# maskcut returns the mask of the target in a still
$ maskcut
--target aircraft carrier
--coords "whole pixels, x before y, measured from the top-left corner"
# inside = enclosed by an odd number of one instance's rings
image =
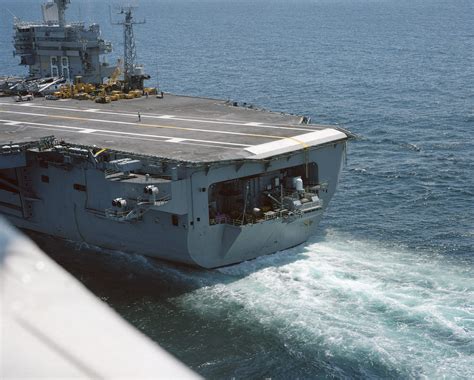
[[[72,99],[52,101],[37,97],[29,101],[19,102],[6,97],[0,99],[0,212],[18,227],[97,246],[210,268],[232,264],[299,245],[315,233],[322,215],[336,189],[350,133],[337,127],[307,124],[304,117],[253,109],[227,101],[166,94],[108,103],[97,103]],[[64,18],[62,22],[44,22],[50,28],[67,28]],[[69,1],[55,0],[53,4],[61,9]],[[56,62],[62,62],[59,52],[54,51]]]

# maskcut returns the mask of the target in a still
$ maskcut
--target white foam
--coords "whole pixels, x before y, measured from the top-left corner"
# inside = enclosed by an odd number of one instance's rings
[[[452,377],[471,367],[469,353],[473,350],[474,324],[472,302],[474,298],[473,269],[447,262],[444,258],[433,254],[414,252],[364,241],[354,240],[331,231],[325,240],[220,270],[218,271],[236,280],[227,284],[220,283],[202,288],[187,294],[175,301],[207,317],[216,316],[239,319],[246,323],[257,324],[266,331],[271,331],[295,351],[306,352],[314,350],[314,342],[318,342],[318,350],[323,350],[325,355],[342,359],[378,362],[399,374],[414,377]]]

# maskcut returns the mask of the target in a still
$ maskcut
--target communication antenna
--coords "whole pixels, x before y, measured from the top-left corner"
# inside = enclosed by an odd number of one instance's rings
[[[79,5],[78,10],[79,16],[79,20],[83,20],[82,9],[80,2]]]
[[[58,10],[58,18],[59,26],[65,26],[66,21],[65,20],[65,13],[67,8],[70,3],[70,0],[54,0],[54,2],[57,6]]]
[[[15,19],[17,19],[17,17],[10,9],[6,8],[7,12]]]
[[[124,53],[123,62],[124,74],[124,78],[126,82],[130,82],[131,78],[134,74],[135,65],[136,57],[136,48],[134,35],[133,26],[139,24],[145,24],[146,20],[138,21],[133,20],[133,11],[138,7],[132,6],[123,6],[119,8],[119,14],[124,15],[124,20],[117,22],[112,22],[113,25],[123,25],[124,41]]]

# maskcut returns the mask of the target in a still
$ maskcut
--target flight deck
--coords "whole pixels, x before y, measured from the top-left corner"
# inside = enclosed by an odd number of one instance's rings
[[[303,117],[237,106],[227,101],[165,94],[163,99],[152,96],[103,104],[70,99],[54,101],[39,98],[26,102],[15,102],[13,98],[0,98],[0,144],[19,143],[37,141],[43,137],[53,135],[60,141],[72,144],[91,146],[191,162],[205,162],[251,158],[263,158],[267,155],[306,148],[316,142],[322,143],[347,138],[343,131],[327,126],[302,124]]]

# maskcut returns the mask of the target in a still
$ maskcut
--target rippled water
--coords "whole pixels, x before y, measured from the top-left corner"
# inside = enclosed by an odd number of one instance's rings
[[[472,132],[474,127],[474,6],[472,1],[319,0],[199,1],[141,1],[138,16],[147,16],[147,24],[136,28],[139,56],[166,91],[244,101],[277,110],[309,115],[316,122],[342,125],[361,136],[349,146],[348,161],[336,195],[321,225],[321,233],[303,246],[218,271],[202,271],[116,253],[103,253],[39,239],[43,247],[123,316],[202,375],[211,378],[352,378],[400,377],[417,378],[470,378],[474,372],[474,254],[473,249],[474,181]],[[108,24],[107,3],[89,0],[72,2],[71,15],[100,22],[119,52],[120,30]],[[4,1],[8,9],[26,19],[39,18],[38,0]],[[11,51],[10,16],[5,12],[0,17],[0,49]],[[14,58],[7,54],[0,56],[1,73],[21,73]]]
[[[43,241],[41,245],[106,302],[113,306],[125,318],[197,371],[209,378],[348,378],[400,377],[405,378],[469,378],[472,373],[472,357],[474,350],[474,332],[473,306],[474,292],[472,258],[459,258],[398,248],[375,241],[355,239],[351,236],[327,228],[324,233],[316,236],[306,245],[248,262],[214,271],[198,270],[155,261],[144,257],[82,249],[70,243],[66,249],[59,242]]]

